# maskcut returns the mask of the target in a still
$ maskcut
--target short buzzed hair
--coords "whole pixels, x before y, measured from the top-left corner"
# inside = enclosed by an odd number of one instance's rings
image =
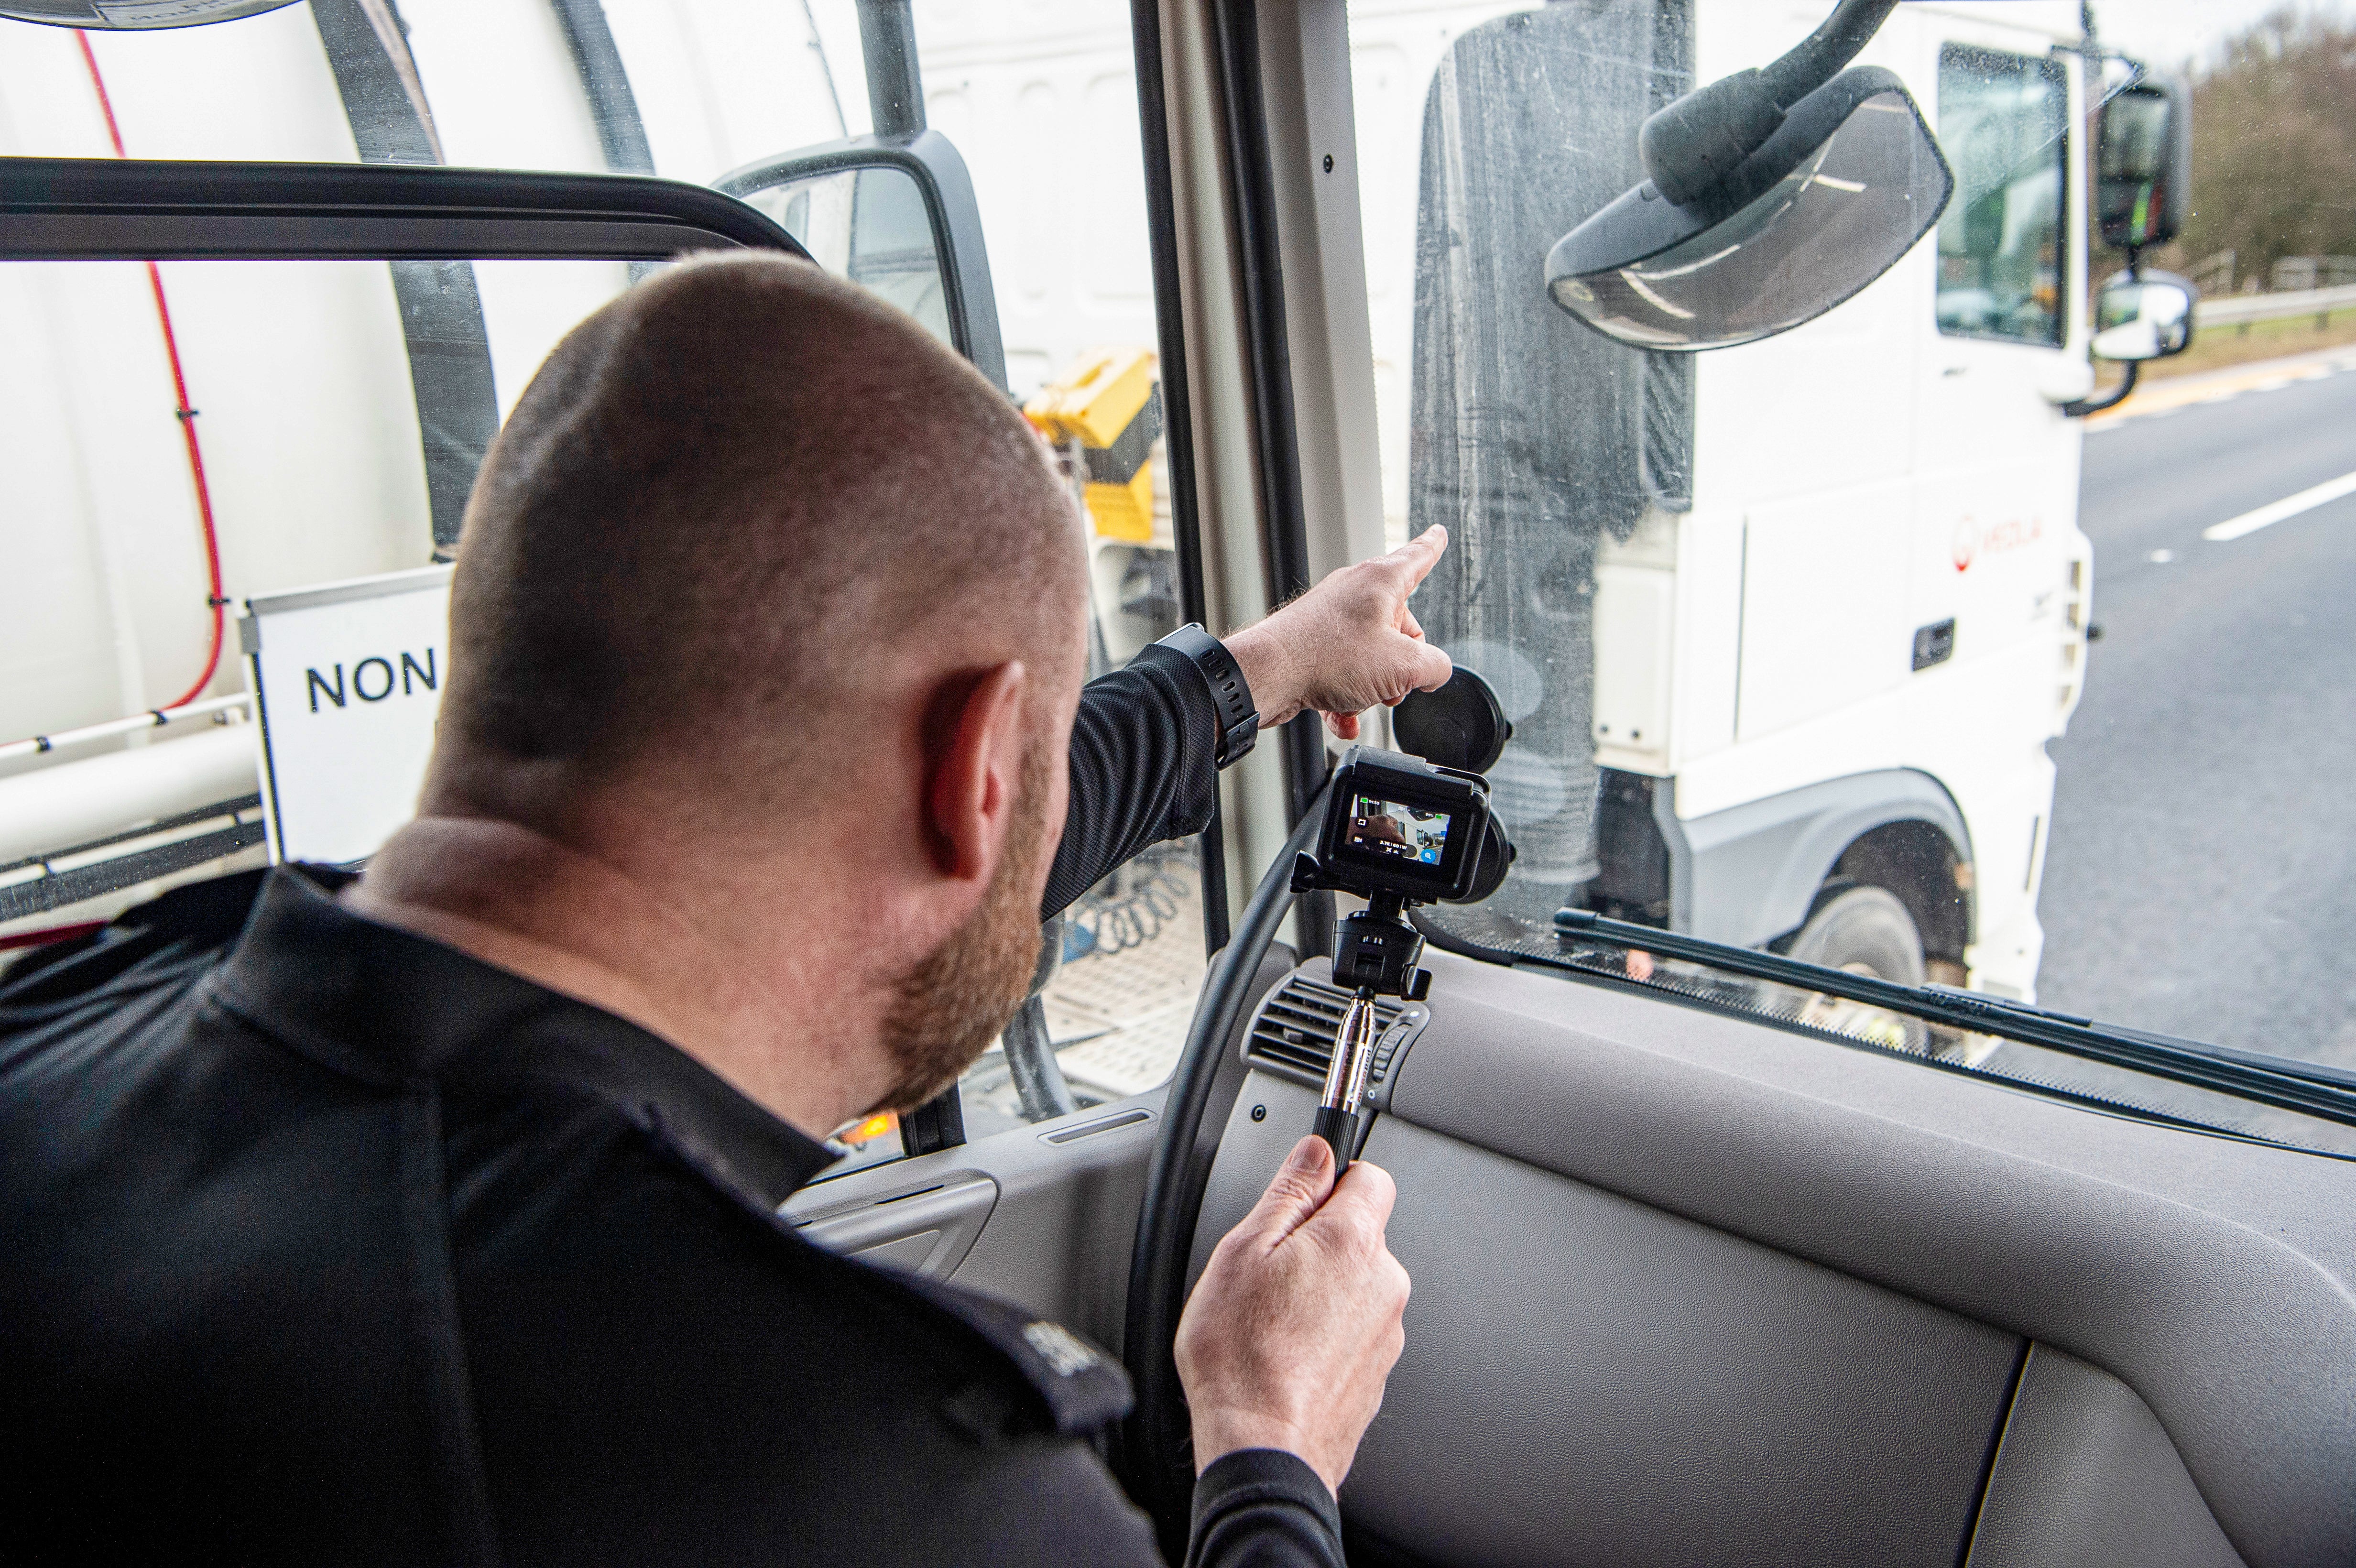
[[[621,776],[659,777],[669,758],[700,792],[727,795],[737,809],[769,810],[811,752],[842,743],[861,701],[862,664],[949,629],[959,641],[1052,670],[1076,656],[1084,556],[1076,508],[1036,438],[1006,396],[899,311],[809,265],[773,253],[694,259],[629,291],[572,331],[529,386],[487,457],[466,517],[452,603],[453,666],[429,794],[518,768],[561,794]]]

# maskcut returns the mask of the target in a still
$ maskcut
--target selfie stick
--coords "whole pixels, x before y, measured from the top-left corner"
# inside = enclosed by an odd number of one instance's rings
[[[1361,987],[1345,1012],[1340,1028],[1312,1130],[1333,1149],[1337,1182],[1351,1163],[1373,1057],[1376,1020],[1372,987]]]
[[[1337,1180],[1354,1158],[1380,1027],[1376,999],[1386,995],[1419,1001],[1429,992],[1430,975],[1415,966],[1423,948],[1422,937],[1406,922],[1407,899],[1395,892],[1377,891],[1366,909],[1348,914],[1337,923],[1333,973],[1336,984],[1354,988],[1354,997],[1340,1024],[1312,1130],[1335,1151]]]

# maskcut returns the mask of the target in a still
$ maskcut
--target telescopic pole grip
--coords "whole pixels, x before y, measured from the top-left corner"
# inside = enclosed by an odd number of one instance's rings
[[[1316,1112],[1312,1128],[1313,1133],[1326,1141],[1335,1155],[1335,1179],[1337,1182],[1351,1162],[1351,1151],[1355,1140],[1358,1116],[1338,1107],[1321,1105]]]

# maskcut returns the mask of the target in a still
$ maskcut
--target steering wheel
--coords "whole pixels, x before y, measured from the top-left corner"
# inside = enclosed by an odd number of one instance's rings
[[[1137,1402],[1124,1430],[1125,1456],[1133,1490],[1167,1537],[1175,1520],[1181,1543],[1190,1506],[1193,1467],[1188,1456],[1189,1421],[1173,1355],[1174,1334],[1184,1303],[1185,1275],[1195,1223],[1217,1147],[1218,1128],[1205,1146],[1202,1128],[1226,1048],[1252,997],[1252,983],[1294,898],[1290,880],[1294,859],[1312,847],[1321,825],[1325,790],[1322,784],[1284,846],[1260,880],[1228,943],[1212,961],[1169,1086],[1160,1128],[1149,1165],[1131,1258],[1122,1352]]]
[[[1313,848],[1323,818],[1326,788],[1323,784],[1259,882],[1230,939],[1210,967],[1170,1083],[1146,1181],[1133,1246],[1125,1315],[1123,1358],[1135,1389],[1136,1405],[1123,1430],[1124,1463],[1133,1493],[1152,1514],[1167,1545],[1183,1552],[1193,1484],[1188,1416],[1173,1356],[1174,1335],[1184,1304],[1185,1275],[1199,1211],[1224,1125],[1204,1129],[1226,1049],[1252,998],[1252,983],[1294,898],[1290,884],[1294,859]],[[1438,693],[1412,693],[1393,710],[1393,729],[1400,747],[1439,763],[1479,773],[1494,763],[1513,731],[1495,693],[1477,674],[1461,666]]]

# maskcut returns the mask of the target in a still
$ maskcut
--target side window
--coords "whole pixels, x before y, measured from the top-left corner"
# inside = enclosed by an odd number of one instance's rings
[[[1937,324],[1941,333],[2059,346],[2063,339],[2065,266],[2062,219],[2067,161],[2066,83],[2062,66],[2053,60],[1947,44],[1941,51],[1937,95],[1937,134],[1957,177],[1957,190],[1937,226]]]
[[[0,391],[24,416],[0,429],[0,455],[20,481],[5,556],[34,608],[0,626],[0,781],[91,761],[156,776],[132,795],[44,787],[83,810],[54,821],[0,807],[0,939],[108,916],[163,887],[261,858],[262,810],[250,735],[228,735],[251,706],[234,619],[246,601],[446,560],[482,449],[549,346],[585,313],[650,270],[645,263],[458,261],[19,264],[0,280],[11,359]],[[859,9],[851,4],[549,6],[544,0],[402,0],[397,29],[378,28],[365,5],[310,4],[180,31],[108,33],[0,21],[0,155],[401,163],[646,173],[705,183],[777,154],[871,131]],[[923,5],[916,27],[927,119],[964,156],[981,213],[1012,395],[1063,453],[1087,521],[1093,585],[1092,673],[1116,668],[1179,622],[1129,11],[1119,0],[1043,0],[1013,9]],[[994,1050],[965,1083],[967,1137],[1152,1088],[1173,1064],[1205,962],[1196,843],[1157,845],[1081,897],[1053,940],[1044,990],[1018,1023],[1016,1051]],[[945,301],[914,183],[885,169],[801,183],[782,219],[829,261],[948,336]],[[887,1117],[842,1135],[862,1161],[893,1157],[903,1144]],[[379,714],[378,669],[346,666],[348,712]]]
[[[0,468],[11,476],[2,554],[37,616],[0,622],[0,723],[48,742],[0,747],[0,937],[104,918],[167,885],[278,859],[338,863],[366,857],[411,813],[447,671],[446,567],[436,567],[435,479],[455,400],[503,415],[569,326],[630,284],[630,264],[616,261],[506,260],[432,263],[316,261],[11,262],[0,267],[0,339],[14,347],[1,373]],[[438,340],[441,374],[405,327],[429,284],[461,285],[472,337]]]
[[[1129,7],[1117,0],[1042,0],[1020,8],[919,7],[916,26],[928,123],[958,148],[970,174],[984,229],[1011,389],[1038,429],[1057,447],[1085,513],[1092,583],[1091,675],[1117,668],[1181,622],[1156,347],[1158,343]],[[969,1139],[1139,1093],[1162,1083],[1175,1063],[1205,967],[1199,838],[1154,845],[1078,899],[1048,938],[1043,989],[959,1086],[965,1134]],[[1052,149],[1054,177],[1042,177],[1042,149]]]

